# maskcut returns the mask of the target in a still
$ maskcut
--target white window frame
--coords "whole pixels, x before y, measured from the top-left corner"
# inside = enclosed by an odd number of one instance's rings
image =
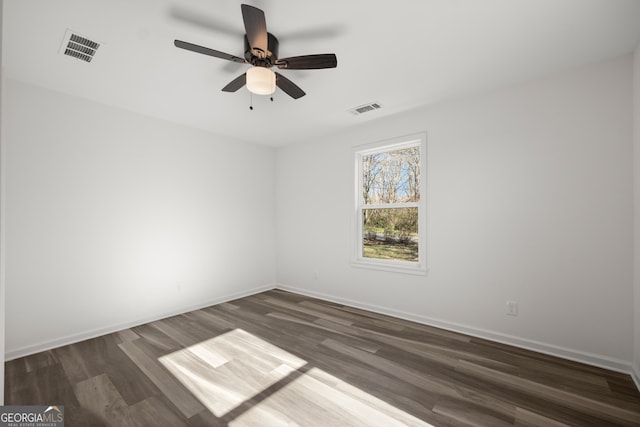
[[[354,211],[353,228],[354,234],[352,239],[353,245],[351,266],[403,273],[424,275],[428,272],[427,263],[427,214],[426,210],[427,190],[427,145],[426,132],[419,133],[357,146],[353,148],[355,162]],[[420,198],[419,202],[379,204],[368,204],[367,207],[372,209],[381,208],[418,207],[418,261],[391,260],[363,257],[363,226],[362,222],[364,205],[362,160],[364,156],[381,152],[392,151],[416,146],[420,147]]]

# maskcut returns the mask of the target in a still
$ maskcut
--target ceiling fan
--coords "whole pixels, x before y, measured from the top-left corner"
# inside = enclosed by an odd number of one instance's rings
[[[290,80],[279,73],[271,70],[274,66],[280,69],[293,69],[298,70],[335,68],[337,64],[337,58],[335,54],[316,54],[282,58],[278,58],[279,43],[276,37],[267,31],[265,15],[262,10],[243,3],[241,7],[246,34],[244,38],[244,58],[176,39],[174,45],[179,48],[234,62],[250,64],[252,67],[226,85],[222,90],[226,92],[235,92],[245,85],[251,93],[262,95],[271,95],[275,90],[276,86],[293,98],[297,99],[305,95],[304,91]]]

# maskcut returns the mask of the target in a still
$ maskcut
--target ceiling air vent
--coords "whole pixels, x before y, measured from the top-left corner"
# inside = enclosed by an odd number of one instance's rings
[[[351,109],[349,110],[348,111],[355,115],[358,115],[372,111],[382,108],[381,104],[379,103],[368,103],[370,104],[365,104]]]
[[[64,37],[61,49],[61,53],[81,60],[87,62],[91,62],[97,50],[100,46],[100,43],[93,41],[70,30],[67,30]]]

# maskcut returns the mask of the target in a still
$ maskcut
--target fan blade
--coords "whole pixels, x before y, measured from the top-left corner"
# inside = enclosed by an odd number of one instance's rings
[[[285,58],[278,59],[275,64],[279,69],[296,69],[300,70],[307,69],[320,69],[333,68],[337,67],[337,58],[335,54],[316,54],[312,55],[307,55]]]
[[[259,52],[253,52],[259,57],[264,58],[268,50],[267,31],[265,16],[262,10],[246,4],[242,4],[241,7],[247,38],[252,49],[260,51],[264,54],[260,56]]]
[[[242,63],[246,63],[245,59],[229,54],[208,48],[197,45],[179,40],[174,40],[174,45],[179,48],[202,54],[211,56],[235,62]]]
[[[276,85],[287,94],[293,98],[297,99],[305,95],[304,91],[290,80],[285,77],[279,73],[275,72],[276,76]]]
[[[222,90],[222,91],[229,92],[234,92],[238,90],[246,84],[246,73],[243,73],[243,74],[239,76],[235,79],[226,85]]]

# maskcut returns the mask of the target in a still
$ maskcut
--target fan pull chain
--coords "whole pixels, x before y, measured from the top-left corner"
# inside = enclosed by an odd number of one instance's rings
[[[254,110],[253,105],[253,93],[249,92],[250,96],[250,104],[249,108],[252,112]],[[272,95],[270,98],[271,103],[272,102],[274,102],[274,99]]]

